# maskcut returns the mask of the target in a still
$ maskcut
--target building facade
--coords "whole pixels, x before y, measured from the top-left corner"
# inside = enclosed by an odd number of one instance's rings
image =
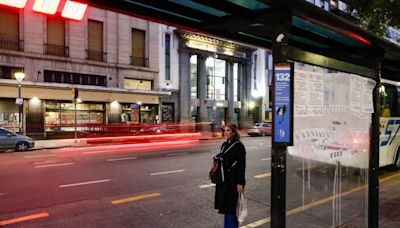
[[[14,73],[22,72],[26,75],[21,85],[23,104],[23,133],[38,138],[47,138],[64,137],[74,131],[75,115],[74,94],[70,91],[75,88],[79,91],[76,106],[76,116],[79,130],[85,131],[85,125],[98,125],[118,123],[160,123],[160,98],[171,95],[170,91],[160,89],[159,76],[159,24],[118,13],[89,6],[83,19],[79,21],[62,18],[58,13],[50,16],[32,11],[33,1],[29,1],[23,10],[0,5],[0,126],[14,130],[18,127],[17,82],[14,78]]]
[[[236,123],[242,128],[251,126],[256,122],[261,122],[267,120],[270,107],[269,96],[270,69],[268,68],[271,55],[269,51],[243,45],[229,41],[222,40],[177,29],[168,26],[160,25],[160,83],[163,90],[170,91],[173,95],[161,98],[162,108],[162,121],[194,122],[206,124],[215,121],[217,129],[222,122]]]

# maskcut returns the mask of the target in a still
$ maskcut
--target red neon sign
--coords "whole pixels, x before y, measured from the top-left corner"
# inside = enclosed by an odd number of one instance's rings
[[[81,20],[83,17],[87,8],[87,4],[85,4],[68,0],[67,1],[62,12],[62,17],[77,20]]]
[[[56,13],[58,7],[60,2],[60,0],[35,0],[35,2],[33,6],[33,10],[37,12],[39,12],[52,15]]]
[[[87,4],[81,3],[76,1],[66,0],[62,1],[66,3],[64,5],[59,3],[62,0],[34,0],[33,11],[53,15],[56,13],[59,6],[63,7],[62,11],[61,16],[68,19],[78,20],[82,19],[85,13],[88,6]],[[0,5],[4,5],[16,8],[24,8],[28,0],[0,0]]]
[[[27,2],[27,0],[0,0],[0,5],[4,5],[18,8],[24,8]]]

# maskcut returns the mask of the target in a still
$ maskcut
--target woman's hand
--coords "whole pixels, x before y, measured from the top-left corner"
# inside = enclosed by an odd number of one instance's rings
[[[243,193],[244,191],[244,186],[240,184],[237,184],[237,192],[239,193]]]

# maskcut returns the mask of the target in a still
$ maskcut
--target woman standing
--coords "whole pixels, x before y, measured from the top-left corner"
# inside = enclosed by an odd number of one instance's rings
[[[225,134],[226,141],[222,144],[220,153],[216,155],[213,159],[218,159],[223,162],[219,167],[223,174],[223,178],[222,182],[216,184],[215,199],[215,209],[218,209],[220,214],[225,214],[224,223],[224,228],[238,228],[238,223],[236,215],[236,209],[239,193],[244,192],[245,180],[246,156],[245,146],[240,141],[240,136],[238,132],[237,126],[233,124],[230,124],[225,127]]]

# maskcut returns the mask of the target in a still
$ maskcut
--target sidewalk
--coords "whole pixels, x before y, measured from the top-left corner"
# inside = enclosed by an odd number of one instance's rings
[[[78,138],[75,143],[75,139],[62,139],[40,140],[35,140],[35,146],[32,150],[49,149],[53,149],[67,147],[82,147],[94,145],[96,143],[88,143],[88,138]],[[211,132],[203,132],[198,139],[201,140],[216,140],[223,139],[222,134],[219,132],[214,132],[214,136]],[[241,137],[248,137],[248,134],[244,131],[240,131]],[[155,138],[158,135],[154,135]],[[108,137],[111,139],[114,137]]]

